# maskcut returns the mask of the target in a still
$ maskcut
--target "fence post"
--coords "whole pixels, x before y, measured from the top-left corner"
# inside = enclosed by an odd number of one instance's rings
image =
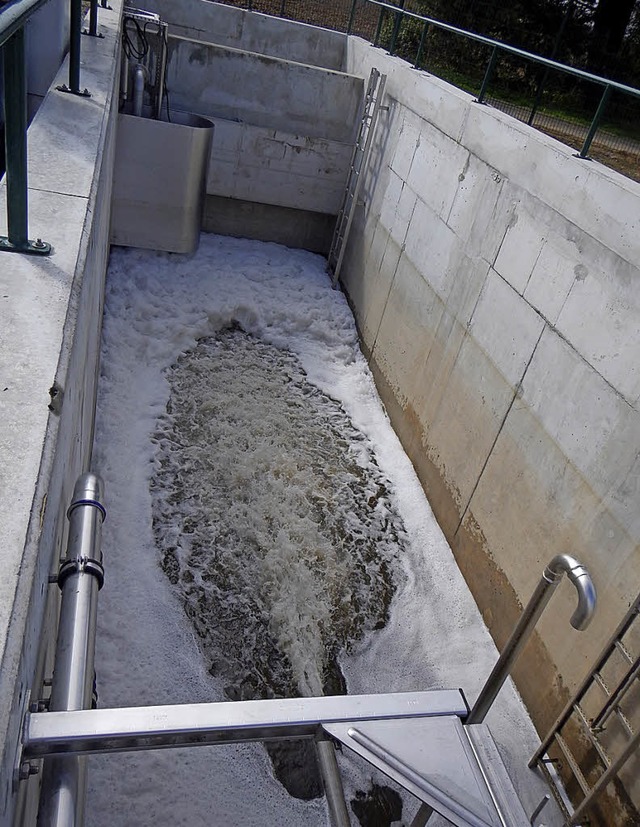
[[[286,0],[282,0],[281,5],[280,16],[283,17],[284,17],[286,8]]]
[[[82,0],[70,0],[70,36],[69,59],[69,84],[57,87],[58,91],[69,93],[83,97],[91,97],[88,89],[80,90],[81,35],[82,19]]]
[[[415,63],[413,68],[419,69],[422,61],[423,54],[425,42],[430,29],[430,25],[426,22],[422,31],[417,54]]]
[[[399,11],[394,14],[394,24],[392,32],[391,39],[389,46],[389,53],[394,56],[395,53],[396,43],[404,17],[403,12]],[[400,0],[399,5],[398,3],[400,9],[404,9],[406,0]]]
[[[94,37],[102,38],[105,36],[98,33],[98,0],[90,0],[89,19],[89,30],[82,30],[82,34]]]
[[[498,54],[498,47],[494,45],[491,56],[481,87],[477,100],[478,103],[483,103],[497,60]]]
[[[347,34],[351,34],[352,29],[356,11],[357,3],[358,0],[352,0],[352,2],[347,28]]]
[[[588,157],[588,153],[593,140],[597,131],[612,91],[612,87],[607,84],[601,99],[582,148],[578,156],[583,159]]]
[[[373,45],[378,46],[379,41],[382,28],[384,20],[386,10],[381,6],[378,19],[377,26],[374,38]]]
[[[24,40],[24,30],[20,27],[2,47],[4,82],[5,137],[7,212],[8,236],[0,238],[0,250],[45,255],[49,254],[51,250],[50,245],[39,239],[31,243],[28,238],[28,195],[27,172],[27,97]]]

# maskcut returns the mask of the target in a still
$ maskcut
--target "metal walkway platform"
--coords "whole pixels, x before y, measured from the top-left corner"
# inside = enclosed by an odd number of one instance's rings
[[[70,525],[68,550],[57,577],[62,599],[51,699],[36,701],[24,715],[23,736],[16,755],[16,785],[44,766],[38,827],[82,827],[87,754],[307,738],[315,741],[333,827],[352,827],[333,744],[337,740],[401,785],[421,802],[411,827],[423,827],[434,812],[458,827],[523,827],[535,823],[540,806],[530,819],[524,811],[483,719],[511,670],[512,665],[564,573],[575,585],[579,600],[571,621],[578,630],[586,627],[595,609],[595,589],[583,565],[565,554],[553,558],[471,711],[461,689],[442,689],[418,692],[99,709],[92,709],[95,631],[98,592],[105,580],[100,547],[101,524],[106,512],[101,504],[102,484],[97,476],[87,473],[78,480],[68,513]]]

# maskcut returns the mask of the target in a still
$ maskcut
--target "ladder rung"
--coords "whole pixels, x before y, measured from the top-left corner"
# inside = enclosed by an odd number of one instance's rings
[[[589,722],[579,704],[574,704],[573,709],[582,722],[586,734],[602,761],[607,767],[611,765],[611,760],[601,744],[598,740],[595,734],[590,727]]]
[[[626,733],[629,738],[633,738],[635,734],[635,730],[633,728],[631,724],[626,716],[618,706],[616,706],[614,711],[621,723],[626,732]]]
[[[599,672],[593,672],[593,678],[594,682],[598,684],[607,696],[608,698],[611,694],[604,680]]]
[[[571,752],[562,736],[557,732],[554,737],[571,768],[572,772],[583,792],[585,796],[588,795],[591,789]]]
[[[624,645],[621,640],[616,640],[614,644],[616,648],[628,662],[630,665],[633,664],[634,660],[632,656]]]

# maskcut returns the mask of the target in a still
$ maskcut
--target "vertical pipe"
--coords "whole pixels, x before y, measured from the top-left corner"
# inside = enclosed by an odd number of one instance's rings
[[[333,742],[328,739],[321,739],[316,741],[318,760],[323,780],[332,827],[351,827],[351,824],[346,804],[343,787]]]
[[[286,0],[282,0],[281,5],[280,16],[283,17],[285,16],[286,6]]]
[[[3,46],[5,134],[8,236],[9,244],[17,248],[25,248],[28,244],[27,146],[27,95],[25,70],[24,29],[19,29]]]
[[[97,475],[89,473],[81,476],[77,481],[68,514],[70,524],[66,558],[61,563],[58,579],[62,594],[50,707],[51,711],[69,711],[91,708],[94,673],[94,656],[98,591],[103,581],[102,556],[100,549],[101,526],[105,513],[100,501],[103,494],[103,483]],[[86,786],[86,758],[74,756],[55,756],[45,761],[37,827],[82,827]]]
[[[70,40],[69,63],[69,89],[73,94],[80,94],[80,70],[81,46],[82,0],[70,0]]]
[[[595,136],[604,113],[612,91],[612,87],[608,84],[605,89],[592,122],[588,133],[582,148],[579,154],[579,158],[587,158],[590,147]]]
[[[498,47],[494,45],[491,56],[480,90],[477,101],[479,103],[483,103],[497,60],[498,54]]]

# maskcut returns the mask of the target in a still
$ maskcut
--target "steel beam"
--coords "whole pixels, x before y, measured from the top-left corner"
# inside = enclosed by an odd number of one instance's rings
[[[423,692],[307,698],[121,708],[60,712],[31,713],[26,716],[23,743],[24,759],[54,754],[107,753],[198,745],[312,737],[318,735],[323,724],[384,719],[403,719],[453,715],[464,719],[469,711],[461,690],[433,690]]]

